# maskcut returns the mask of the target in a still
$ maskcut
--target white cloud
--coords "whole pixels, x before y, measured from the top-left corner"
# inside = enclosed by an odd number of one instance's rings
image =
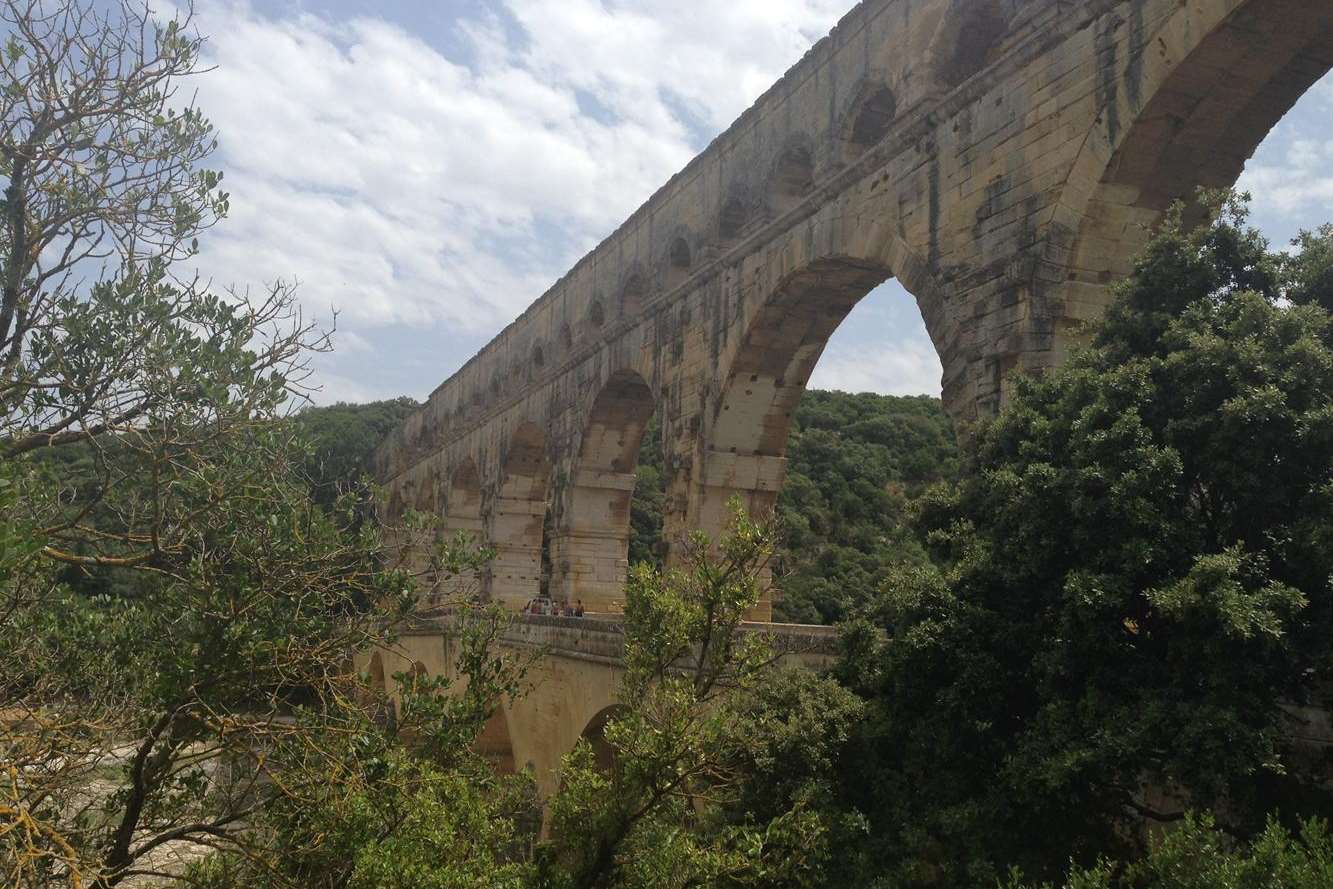
[[[366,385],[360,381],[350,379],[333,371],[325,370],[318,373],[317,378],[314,382],[316,388],[306,393],[310,403],[321,406],[327,406],[339,403],[367,403],[394,397],[379,391],[375,387]]]
[[[232,217],[205,241],[204,268],[219,280],[300,279],[303,299],[315,311],[339,310],[343,328],[364,331],[383,326],[440,327],[473,340],[506,324],[693,156],[702,143],[690,116],[713,132],[724,127],[836,20],[845,0],[741,0],[735,3],[574,0],[507,0],[508,24],[479,13],[457,25],[469,47],[470,66],[452,60],[401,27],[372,17],[336,22],[303,12],[272,19],[244,2],[202,3],[199,20],[216,70],[200,80],[200,103],[219,128]]]
[[[844,0],[732,0],[723,4],[705,0],[665,3],[660,0],[631,0],[609,5],[597,0],[508,0],[506,6],[530,38],[522,56],[527,67],[592,93],[619,116],[651,126],[653,133],[679,128],[663,95],[680,102],[714,131],[724,128],[815,42],[826,34],[850,5]]]
[[[1333,140],[1297,139],[1292,141],[1284,156],[1270,159],[1261,155],[1258,161],[1249,165],[1240,180],[1238,187],[1253,194],[1258,208],[1285,216],[1302,216],[1322,212],[1333,216]]]
[[[335,350],[339,352],[360,354],[373,352],[374,347],[365,337],[353,331],[340,330],[335,332],[332,339]]]
[[[817,366],[810,382],[811,388],[837,390],[854,393],[867,392],[894,395],[939,395],[942,367],[936,352],[928,341],[909,340],[877,346],[863,345],[852,347],[845,346],[826,354]]]
[[[1262,217],[1271,216],[1310,228],[1333,217],[1333,130],[1328,123],[1333,112],[1333,74],[1316,84],[1261,145],[1239,181],[1238,187],[1253,194],[1255,211]]]

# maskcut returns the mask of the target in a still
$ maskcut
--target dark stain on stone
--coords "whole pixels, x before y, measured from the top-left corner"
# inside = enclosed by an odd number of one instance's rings
[[[940,260],[940,236],[941,214],[940,174],[938,154],[932,157],[928,168],[929,208],[929,246],[928,261],[932,269],[937,268]]]
[[[973,105],[969,104],[963,107],[956,116],[954,126],[954,131],[957,135],[957,148],[960,153],[960,161],[965,164],[973,163],[974,155],[973,147],[974,133]]]
[[[1142,107],[1142,83],[1144,54],[1146,47],[1146,30],[1144,16],[1144,5],[1147,0],[1133,0],[1130,15],[1130,34],[1129,57],[1124,78],[1126,93],[1133,109],[1138,112]]]
[[[1098,70],[1096,89],[1096,96],[1098,107],[1102,107],[1110,141],[1113,145],[1117,143],[1120,130],[1120,119],[1118,103],[1119,93],[1119,82],[1117,77],[1118,57],[1115,35],[1119,23],[1115,16],[1107,15],[1098,21],[1095,44]]]
[[[985,222],[1003,209],[1002,196],[1009,190],[1009,177],[1002,175],[993,180],[985,186],[983,199],[976,212],[976,222],[973,228],[973,237],[979,239],[985,232]]]

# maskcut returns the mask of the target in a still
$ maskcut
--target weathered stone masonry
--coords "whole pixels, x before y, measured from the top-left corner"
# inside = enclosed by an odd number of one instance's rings
[[[377,454],[377,472],[390,488],[390,512],[412,506],[443,515],[449,528],[478,531],[501,552],[486,582],[491,597],[520,605],[539,589],[545,503],[552,503],[551,588],[557,598],[580,598],[594,610],[612,610],[622,594],[633,470],[645,425],[656,410],[662,416],[668,473],[668,537],[696,528],[716,534],[730,496],[759,509],[772,506],[783,478],[791,415],[828,338],[857,300],[894,275],[914,295],[943,363],[945,406],[962,422],[996,410],[1015,374],[1057,365],[1107,302],[1107,284],[1123,273],[1168,204],[1204,186],[1230,186],[1262,138],[1300,95],[1333,66],[1333,0],[866,0],[715,142],[449,381]]]

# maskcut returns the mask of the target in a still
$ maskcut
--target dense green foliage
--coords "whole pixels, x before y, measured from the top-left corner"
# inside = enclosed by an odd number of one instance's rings
[[[661,442],[660,418],[654,415],[645,431],[639,453],[635,487],[631,503],[631,515],[628,556],[631,565],[646,564],[661,568],[662,561],[666,480]]]
[[[1065,889],[1323,889],[1333,885],[1333,838],[1326,821],[1312,820],[1302,824],[1296,836],[1277,822],[1270,822],[1262,834],[1250,844],[1241,843],[1217,828],[1213,818],[1189,815],[1179,827],[1169,830],[1141,860],[1119,867],[1104,863],[1089,869],[1075,869],[1061,885]],[[1019,889],[1021,877],[1014,875],[1005,889]],[[1049,883],[1040,889],[1053,889]]]
[[[383,439],[406,420],[420,405],[412,399],[403,397],[393,400],[355,405],[340,403],[327,407],[308,407],[296,416],[297,426],[312,449],[304,463],[302,475],[310,484],[314,501],[328,509],[339,495],[355,488],[362,475],[366,472],[366,460]]]
[[[641,563],[632,572],[627,592],[625,673],[618,707],[600,739],[602,755],[586,740],[564,761],[561,790],[551,802],[553,840],[539,855],[539,885],[546,889],[686,889],[690,887],[823,887],[834,865],[834,850],[863,824],[833,805],[835,766],[861,713],[861,702],[830,680],[803,671],[775,672],[766,640],[735,634],[744,616],[760,599],[762,569],[773,551],[772,531],[751,521],[736,503],[734,521],[712,556],[712,542],[698,534],[690,541],[685,566],[668,572]]]
[[[309,373],[309,355],[328,346],[327,335],[303,322],[292,289],[279,283],[261,292],[216,293],[183,266],[198,253],[197,237],[226,214],[220,174],[202,166],[217,144],[211,126],[177,91],[199,70],[202,39],[188,27],[188,6],[174,19],[133,3],[56,0],[1,4],[0,107],[5,123],[0,166],[0,566],[0,882],[17,888],[65,884],[105,889],[157,871],[159,855],[180,841],[236,851],[253,848],[253,826],[268,807],[301,787],[300,763],[278,755],[288,749],[327,759],[354,694],[347,652],[391,641],[394,625],[414,612],[417,599],[412,577],[385,564],[378,528],[357,522],[354,497],[313,502],[302,471],[308,452],[285,414]]]
[[[243,854],[220,853],[193,867],[181,884],[196,889],[227,889],[235,885],[384,889],[411,887],[537,887],[541,889],[685,889],[689,887],[823,887],[835,865],[834,852],[864,832],[864,822],[835,805],[836,769],[864,705],[830,679],[802,671],[775,671],[766,640],[735,635],[736,626],[761,595],[761,567],[771,553],[772,533],[740,514],[716,553],[711,540],[692,540],[688,570],[667,572],[641,564],[631,579],[626,620],[626,671],[617,706],[598,739],[582,742],[564,761],[560,790],[550,802],[552,838],[537,845],[539,816],[530,775],[498,776],[472,747],[501,697],[523,694],[525,664],[493,647],[506,619],[480,610],[459,626],[460,671],[469,679],[460,687],[412,672],[396,675],[397,700],[376,696],[362,712],[338,707],[339,721],[324,720],[278,743],[272,751],[287,792],[254,820],[255,842]]]
[[[226,850],[195,865],[180,883],[193,889],[229,889],[234,886],[393,889],[400,887],[519,887],[529,885],[533,875],[528,852],[541,823],[531,775],[498,775],[474,746],[503,696],[520,694],[527,662],[496,650],[495,641],[509,621],[500,611],[476,610],[457,625],[458,667],[464,683],[408,672],[393,676],[393,689],[361,688],[357,700],[333,703],[299,733],[280,739],[270,754],[280,765],[284,792],[253,818],[251,844],[242,855]]]
[[[801,400],[788,449],[788,473],[777,510],[783,538],[775,568],[781,593],[774,619],[795,623],[837,623],[884,582],[894,565],[924,563],[926,552],[906,526],[908,502],[929,484],[953,478],[957,470],[957,452],[952,427],[938,399],[812,391]]]
[[[1138,262],[1090,348],[1045,378],[1022,381],[1001,416],[978,431],[960,482],[933,490],[917,507],[917,524],[936,561],[930,566],[904,568],[885,585],[872,617],[890,640],[853,632],[844,677],[872,703],[860,755],[846,763],[851,799],[875,822],[875,859],[886,864],[890,885],[972,886],[995,880],[1012,863],[1040,878],[1055,878],[1067,861],[1133,853],[1142,821],[1173,821],[1184,807],[1218,809],[1233,834],[1253,835],[1274,810],[1289,818],[1331,811],[1324,760],[1291,740],[1301,731],[1293,706],[1329,706],[1333,667],[1333,327],[1327,308],[1327,245],[1295,259],[1271,252],[1233,204],[1216,224],[1188,233],[1174,216]]]
[[[0,2],[7,31],[0,72],[7,137],[0,168],[0,720],[0,881],[19,889],[66,885],[103,889],[164,875],[163,855],[184,844],[213,851],[180,878],[189,887],[657,889],[859,886],[887,889],[1062,885],[1067,889],[1321,889],[1333,883],[1333,840],[1320,816],[1333,810],[1333,752],[1301,737],[1333,703],[1333,226],[1301,237],[1293,254],[1271,252],[1234,201],[1218,198],[1216,221],[1191,232],[1171,213],[1085,350],[1045,378],[1018,380],[1003,413],[971,434],[960,465],[937,402],[812,392],[798,409],[780,515],[786,543],[739,507],[722,541],[692,535],[674,569],[659,567],[663,468],[656,448],[645,448],[633,520],[620,702],[564,762],[543,843],[532,775],[497,775],[479,747],[503,700],[528,693],[524,670],[541,652],[497,644],[511,616],[473,605],[458,579],[479,574],[491,554],[437,539],[437,519],[410,511],[391,529],[367,520],[363,458],[414,406],[409,400],[290,413],[291,398],[327,337],[304,325],[290,289],[277,284],[260,299],[216,294],[178,269],[229,205],[218,175],[200,166],[216,146],[206,118],[174,97],[198,66],[203,39],[131,2]],[[836,674],[777,670],[771,640],[736,631],[760,597],[776,557],[789,620],[850,620]],[[424,597],[445,588],[454,596],[449,645],[458,678],[432,677],[396,643]],[[384,661],[406,667],[386,683]]]

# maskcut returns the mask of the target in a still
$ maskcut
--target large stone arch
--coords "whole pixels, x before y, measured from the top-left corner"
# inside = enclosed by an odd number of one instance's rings
[[[461,532],[478,537],[483,533],[482,514],[482,485],[476,462],[472,457],[464,457],[453,469],[449,477],[449,485],[444,497],[444,525],[447,533],[455,534]]]
[[[647,381],[636,371],[626,369],[611,374],[599,390],[588,411],[577,454],[560,495],[560,507],[551,544],[552,575],[551,592],[556,601],[581,601],[587,611],[602,613],[617,611],[623,599],[627,571],[631,503],[636,481],[636,469],[644,432],[656,408],[655,396]]]
[[[858,302],[892,275],[887,267],[876,262],[840,257],[816,260],[784,278],[751,312],[739,344],[722,370],[722,382],[704,428],[689,498],[685,528],[701,530],[717,540],[729,520],[729,501],[737,497],[752,516],[768,516],[774,510],[786,473],[787,444],[796,409],[830,338]],[[765,599],[750,616],[751,620],[770,621],[773,603]],[[678,524],[667,532],[669,546],[684,535]]]
[[[488,598],[517,610],[541,592],[543,539],[551,465],[547,452],[547,434],[536,422],[522,422],[507,442],[501,463],[501,479],[495,490],[485,517],[488,541],[497,554],[486,572],[485,587]]]
[[[1265,137],[1305,93],[1333,67],[1333,4],[1298,0],[1227,0],[1220,2],[1183,4],[1155,35],[1147,32],[1141,3],[1131,11],[1127,46],[1120,48],[1109,33],[1100,39],[1109,60],[1100,80],[1102,112],[1072,170],[1052,232],[1048,257],[1069,267],[1064,297],[1073,318],[1096,318],[1107,303],[1107,283],[1126,275],[1165,211],[1175,200],[1191,201],[1199,188],[1231,188]]]
[[[677,474],[669,491],[665,535],[671,561],[680,558],[679,544],[690,531],[701,530],[715,540],[722,534],[729,515],[728,502],[735,497],[754,515],[767,515],[773,509],[785,477],[787,443],[795,410],[829,339],[855,305],[886,280],[894,278],[913,295],[938,353],[948,357],[953,347],[950,332],[956,327],[945,287],[924,258],[900,237],[891,211],[870,223],[841,229],[828,225],[829,236],[821,242],[794,236],[777,256],[780,275],[771,285],[754,287],[734,309],[726,309],[734,335],[721,345],[712,375],[716,386],[702,406],[697,432],[683,430],[690,443],[687,471]],[[752,620],[771,620],[771,602],[765,601],[749,616]],[[833,219],[848,214],[847,208],[836,204],[825,211]],[[960,371],[946,366],[946,379]]]

